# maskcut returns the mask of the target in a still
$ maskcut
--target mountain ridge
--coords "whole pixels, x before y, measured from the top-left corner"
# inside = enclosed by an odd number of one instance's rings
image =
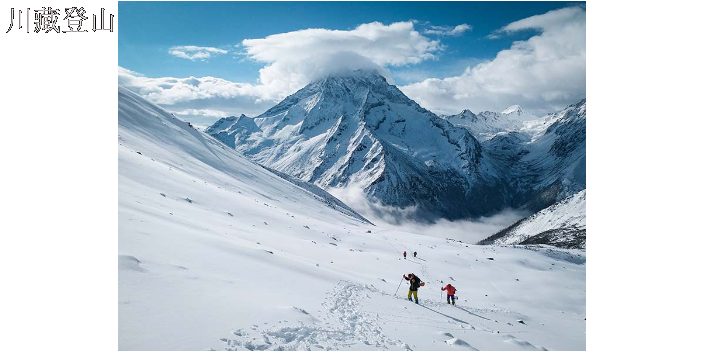
[[[586,178],[578,175],[583,169],[576,166],[585,153],[586,129],[581,127],[586,115],[586,99],[557,113],[538,118],[516,105],[508,107],[501,113],[486,111],[476,114],[467,109],[456,115],[439,116],[422,107],[373,70],[361,70],[339,75],[330,75],[312,82],[258,116],[221,119],[205,131],[262,165],[325,188],[354,186],[362,188],[370,199],[387,206],[413,209],[422,220],[474,218],[493,214],[505,208],[525,208],[538,211],[586,187]],[[570,109],[581,108],[582,120],[574,119]]]
[[[379,74],[367,71],[351,76],[329,76],[311,83],[254,119],[261,132],[249,133],[215,126],[207,132],[263,165],[316,184],[324,188],[360,185],[369,196],[385,205],[400,207],[414,207],[431,218],[445,217],[453,219],[485,215],[500,210],[506,192],[491,162],[484,159],[479,143],[467,129],[458,128],[411,100]],[[247,141],[238,144],[232,142],[242,139]]]

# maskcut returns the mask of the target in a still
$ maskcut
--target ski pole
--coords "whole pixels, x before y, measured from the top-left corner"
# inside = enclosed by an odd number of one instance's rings
[[[402,278],[401,283],[400,281],[398,288],[397,286],[397,290],[395,294],[394,295],[395,297],[397,293],[400,288],[401,285],[403,281],[403,280]]]

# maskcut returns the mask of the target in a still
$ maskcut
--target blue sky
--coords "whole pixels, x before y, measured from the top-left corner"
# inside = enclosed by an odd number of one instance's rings
[[[295,72],[298,66],[272,59],[271,55],[287,56],[289,52],[272,50],[271,45],[286,45],[289,39],[249,46],[241,45],[245,39],[262,39],[282,33],[298,33],[289,40],[306,41],[308,34],[302,30],[317,28],[335,31],[353,31],[360,25],[376,22],[389,26],[395,23],[412,23],[411,31],[421,36],[424,41],[414,44],[424,47],[398,59],[376,56],[370,60],[387,70],[394,83],[402,87],[420,83],[430,78],[444,79],[461,76],[467,68],[494,60],[500,51],[511,49],[513,44],[528,40],[548,30],[560,31],[574,26],[568,21],[584,22],[585,15],[544,16],[554,10],[578,7],[583,15],[586,11],[586,4],[573,2],[266,2],[119,2],[118,62],[120,67],[136,75],[152,78],[214,77],[236,84],[260,85],[265,77],[259,70],[268,66],[286,66],[285,72]],[[473,110],[501,107],[505,100],[490,98],[443,102],[441,97],[421,104],[437,112],[451,112],[471,103]],[[243,104],[239,110],[235,101],[226,110],[220,103],[218,109],[228,114],[240,111],[251,114],[264,108],[263,99],[274,103],[279,96],[304,83],[307,76],[298,81],[287,83],[286,88],[277,87],[277,95],[265,94],[257,98],[259,103]],[[511,92],[518,104],[524,100],[535,110],[549,110],[565,102],[560,99],[551,98],[558,105],[541,104],[540,97]],[[206,59],[190,59],[174,54],[183,45],[216,49]],[[544,19],[521,25],[500,35],[491,35],[511,24],[542,15]],[[253,53],[258,50],[269,50],[269,58],[256,57]],[[460,25],[467,25],[463,31],[450,35],[449,30]],[[560,91],[552,89],[544,97],[560,97]],[[331,33],[323,45],[329,46],[337,32]],[[201,101],[192,108],[205,109],[208,105]],[[561,52],[559,47],[560,43],[550,43],[552,49]],[[189,106],[181,102],[176,109],[183,110]],[[170,99],[161,99],[158,103],[169,105]],[[556,27],[554,18],[558,18],[562,27]],[[573,99],[577,95],[570,93],[564,99]],[[571,38],[565,38],[565,43],[576,42]],[[364,50],[353,49],[364,57]],[[408,33],[396,33],[392,39]],[[383,38],[377,45],[384,45]],[[375,33],[368,38],[377,38]],[[385,34],[386,28],[379,28]]]

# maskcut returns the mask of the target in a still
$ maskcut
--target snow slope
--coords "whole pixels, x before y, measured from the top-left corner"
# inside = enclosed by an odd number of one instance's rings
[[[586,189],[585,189],[541,211],[523,219],[501,231],[480,242],[479,244],[500,244],[504,245],[511,244],[547,244],[559,247],[586,249]]]
[[[552,251],[537,247],[485,247],[375,227],[316,187],[286,180],[249,161],[236,152],[125,89],[118,88],[118,233],[118,329],[120,350],[338,350],[533,350],[538,349],[581,350],[586,348],[585,266],[583,251]],[[421,306],[404,300],[406,284],[400,282],[402,273],[415,272],[428,284],[419,291]],[[449,281],[458,288],[458,306],[450,307],[441,300],[439,288]],[[402,251],[419,252],[419,258],[400,259]]]

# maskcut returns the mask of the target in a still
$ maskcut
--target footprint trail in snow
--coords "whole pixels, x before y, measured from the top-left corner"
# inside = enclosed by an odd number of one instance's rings
[[[225,350],[325,350],[346,348],[351,349],[388,349],[392,344],[396,350],[404,345],[399,341],[393,341],[382,332],[382,328],[377,324],[378,316],[364,312],[360,307],[360,300],[368,297],[369,293],[381,293],[375,288],[368,285],[361,285],[348,282],[342,282],[329,293],[328,298],[323,304],[326,314],[322,320],[312,324],[299,323],[295,326],[280,326],[261,331],[255,330],[247,334],[240,329],[233,331],[234,337],[221,339],[226,345]]]

